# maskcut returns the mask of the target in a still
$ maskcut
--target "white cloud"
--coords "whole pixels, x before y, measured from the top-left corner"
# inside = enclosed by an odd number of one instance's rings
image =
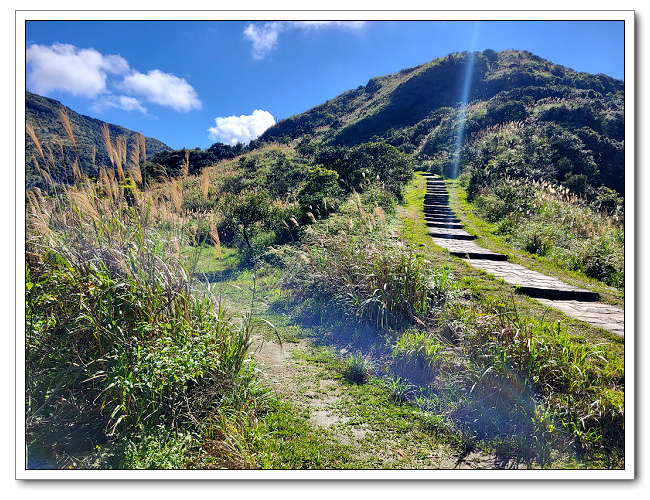
[[[227,144],[234,145],[239,142],[246,144],[258,137],[266,130],[276,123],[273,116],[267,111],[257,109],[250,115],[222,117],[215,118],[216,126],[208,129],[209,134],[212,139]]]
[[[269,52],[274,49],[277,44],[278,34],[286,28],[286,23],[282,22],[268,22],[261,26],[250,24],[247,25],[244,31],[244,36],[252,42],[253,46],[253,57],[257,59],[261,59]]]
[[[171,74],[165,73],[156,69],[144,74],[136,71],[126,76],[120,87],[130,93],[140,95],[149,101],[160,105],[170,107],[177,111],[187,112],[193,109],[200,109],[202,105],[194,88],[184,79]]]
[[[122,109],[126,111],[131,111],[135,110],[146,114],[147,110],[137,98],[126,96],[107,95],[107,96],[101,98],[94,103],[92,107],[93,110],[101,112],[109,108],[115,108]]]
[[[354,29],[358,29],[364,27],[367,21],[297,21],[293,23],[296,27],[304,29],[328,27],[340,27]]]
[[[69,44],[54,43],[52,46],[32,45],[26,49],[27,77],[27,87],[38,94],[46,95],[53,91],[61,91],[96,100],[92,107],[96,110],[105,110],[109,108],[117,108],[129,111],[148,112],[137,97],[141,97],[150,102],[184,112],[194,109],[200,109],[202,105],[195,90],[185,79],[154,69],[145,74],[130,69],[128,62],[119,55],[104,55],[93,49],[82,49]],[[116,95],[110,90],[117,88],[132,96]]]
[[[281,32],[293,29],[307,30],[331,27],[353,29],[359,29],[365,26],[366,21],[297,21],[293,22],[281,21],[276,22],[270,22],[260,25],[249,23],[244,30],[244,37],[251,41],[253,46],[253,57],[256,59],[261,59],[274,49],[275,49],[278,43],[278,38]]]
[[[118,55],[104,55],[93,49],[81,49],[69,44],[54,43],[51,47],[34,44],[26,49],[26,61],[30,69],[27,75],[27,82],[29,87],[39,94],[46,94],[52,91],[61,90],[75,95],[92,98],[107,92],[107,74],[123,74],[129,71],[129,66],[126,60]]]

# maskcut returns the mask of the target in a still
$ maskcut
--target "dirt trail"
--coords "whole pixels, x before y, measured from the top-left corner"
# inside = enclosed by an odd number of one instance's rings
[[[251,352],[267,383],[282,400],[290,401],[292,405],[300,411],[308,410],[310,425],[326,430],[329,438],[348,448],[356,463],[362,464],[359,468],[372,464],[372,468],[433,470],[468,469],[496,469],[494,457],[478,451],[463,453],[445,443],[422,443],[401,438],[397,439],[389,433],[382,435],[382,429],[375,428],[372,424],[351,416],[349,409],[351,404],[350,387],[339,378],[326,375],[314,364],[303,360],[300,351],[308,351],[314,344],[304,340],[297,342],[280,344],[273,340],[264,340],[256,335],[251,346]]]

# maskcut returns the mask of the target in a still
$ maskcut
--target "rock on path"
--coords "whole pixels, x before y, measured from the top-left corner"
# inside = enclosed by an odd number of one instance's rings
[[[427,177],[427,188],[423,208],[428,232],[436,245],[448,249],[451,255],[467,259],[472,266],[483,270],[516,287],[518,292],[525,294],[549,307],[559,310],[568,316],[578,319],[593,326],[602,328],[624,337],[624,310],[599,302],[599,295],[595,292],[575,287],[555,278],[544,275],[520,265],[508,262],[506,256],[483,248],[474,242],[475,237],[464,230],[461,222],[449,207],[448,193],[442,179],[432,175]]]

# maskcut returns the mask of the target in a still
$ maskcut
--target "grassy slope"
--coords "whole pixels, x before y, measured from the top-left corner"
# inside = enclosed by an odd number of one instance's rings
[[[248,452],[254,457],[254,467],[265,469],[331,469],[480,468],[489,467],[486,455],[465,450],[462,437],[444,428],[445,424],[409,405],[403,405],[390,399],[390,390],[379,378],[372,378],[367,384],[359,385],[347,381],[342,375],[343,365],[338,349],[324,345],[328,332],[315,325],[308,325],[292,317],[291,290],[282,287],[282,271],[269,265],[256,270],[239,264],[236,253],[226,249],[220,262],[214,248],[205,248],[198,271],[214,276],[213,291],[225,299],[227,309],[236,316],[252,308],[257,318],[269,322],[260,324],[253,357],[267,373],[263,378],[269,386],[275,387],[274,399],[266,411]],[[269,368],[263,350],[279,338],[286,353],[280,386],[273,385],[273,367]],[[317,424],[319,418],[326,420]],[[223,281],[215,275],[221,274]]]
[[[491,467],[486,455],[479,453],[468,454],[467,442],[454,426],[431,415],[427,417],[413,406],[396,403],[390,399],[390,390],[378,379],[371,379],[370,384],[356,385],[346,381],[342,374],[343,366],[338,349],[323,347],[327,325],[308,325],[293,318],[292,290],[282,287],[282,270],[270,266],[255,271],[240,266],[234,253],[224,253],[222,264],[212,249],[206,249],[201,269],[215,276],[223,271],[223,283],[214,282],[213,286],[219,287],[233,310],[242,311],[249,309],[252,302],[257,315],[275,325],[276,332],[267,327],[261,334],[268,343],[278,338],[293,352],[286,362],[291,375],[283,381],[283,390],[278,390],[275,401],[262,419],[261,435],[251,451],[259,468],[428,468],[433,467],[452,468],[459,462],[465,467]],[[450,266],[470,301],[480,308],[514,307],[522,318],[543,318],[550,323],[560,322],[568,327],[575,342],[591,345],[602,343],[615,355],[623,356],[624,341],[550,309],[525,296],[513,294],[511,286],[467,265],[463,260],[450,257],[447,252],[435,246],[427,233],[421,208],[426,186],[424,178],[416,176],[407,189],[403,205],[397,209],[402,239],[417,246],[426,258],[437,264]],[[575,459],[563,454],[555,454],[551,468],[579,467]],[[324,407],[333,420],[330,426],[315,425],[314,418]]]

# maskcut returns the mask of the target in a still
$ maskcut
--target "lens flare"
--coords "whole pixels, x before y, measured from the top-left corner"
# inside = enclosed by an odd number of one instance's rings
[[[457,134],[452,167],[452,178],[456,178],[459,174],[460,162],[460,150],[464,133],[468,100],[471,83],[474,64],[474,46],[475,48],[479,27],[478,21],[474,26],[473,38],[471,45],[472,49],[469,54],[469,58],[467,64],[460,105],[460,110],[458,130]]]
[[[460,107],[460,113],[458,123],[458,129],[454,153],[452,171],[452,178],[456,178],[459,174],[460,162],[460,150],[464,133],[467,109],[467,104],[474,64],[474,53],[472,52],[469,57],[466,70]]]

